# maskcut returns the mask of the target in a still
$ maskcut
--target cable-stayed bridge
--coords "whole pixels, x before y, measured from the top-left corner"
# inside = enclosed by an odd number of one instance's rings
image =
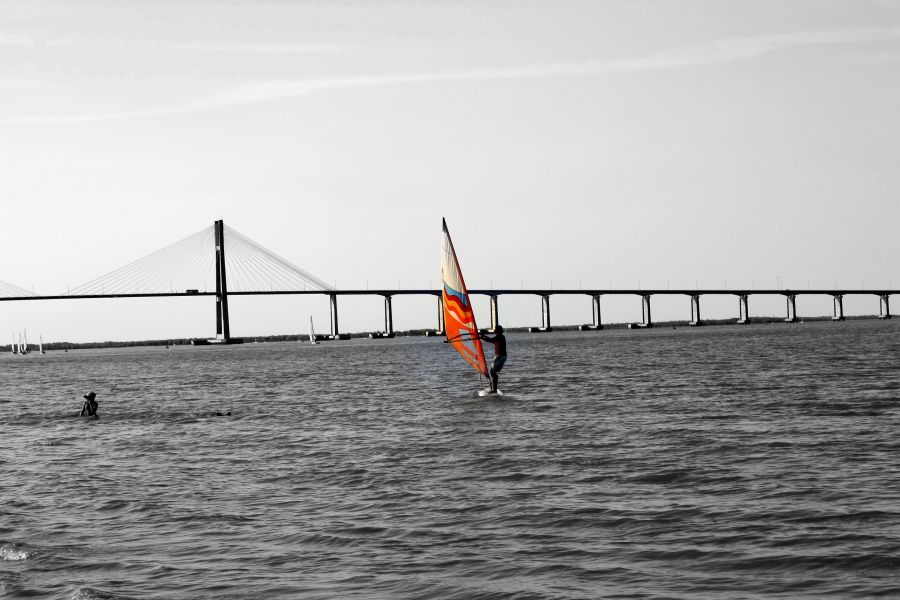
[[[227,278],[227,291],[231,293],[270,291],[324,291],[333,289],[327,283],[267,249],[218,220],[213,226],[206,228],[149,255],[81,285],[71,289],[68,295],[81,296],[114,296],[183,293],[189,290],[205,293],[221,291],[223,278]]]
[[[437,328],[428,332],[439,335],[444,333],[442,291],[426,289],[388,290],[340,290],[217,220],[213,225],[142,258],[58,295],[39,295],[14,285],[0,281],[0,301],[191,296],[216,296],[216,336],[208,342],[228,343],[239,341],[231,337],[228,309],[228,295],[319,294],[330,296],[331,332],[326,338],[341,339],[349,337],[339,331],[337,296],[356,295],[383,296],[385,305],[384,329],[377,336],[394,337],[392,297],[398,295],[429,295],[437,298]],[[587,295],[591,301],[592,322],[581,326],[582,330],[599,330],[603,328],[601,316],[601,297],[612,295],[635,295],[641,297],[642,321],[631,325],[643,328],[652,327],[651,298],[656,295],[684,295],[690,298],[691,325],[701,325],[700,298],[705,295],[730,295],[738,298],[738,324],[751,323],[748,298],[752,295],[782,295],[786,303],[786,322],[799,322],[796,304],[797,295],[827,295],[833,298],[834,307],[833,320],[844,321],[843,300],[846,295],[877,296],[879,304],[879,318],[891,318],[889,302],[893,290],[834,289],[830,290],[662,289],[622,289],[616,290],[580,289],[470,289],[469,294],[489,296],[491,331],[499,324],[499,297],[506,295],[535,295],[541,298],[541,325],[529,328],[533,331],[551,331],[550,298],[554,295]]]
[[[18,299],[30,297],[37,297],[34,293],[14,285],[1,281],[0,282],[0,299]]]

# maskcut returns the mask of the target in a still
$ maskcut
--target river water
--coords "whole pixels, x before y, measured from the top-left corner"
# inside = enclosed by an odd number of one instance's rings
[[[211,598],[867,598],[900,594],[900,324],[896,320],[509,335],[510,358],[501,376],[504,399],[478,399],[478,378],[448,346],[433,338],[197,347],[110,349],[0,357],[0,595],[15,598]],[[99,420],[77,418],[82,395],[92,389],[100,400]]]

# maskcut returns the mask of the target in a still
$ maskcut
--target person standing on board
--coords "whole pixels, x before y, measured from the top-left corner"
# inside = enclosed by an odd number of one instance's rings
[[[84,395],[85,401],[81,411],[80,416],[92,416],[96,417],[97,415],[98,402],[95,399],[96,395],[94,392],[90,392]]]
[[[494,344],[494,359],[492,365],[489,370],[490,376],[490,392],[497,392],[498,386],[498,377],[499,373],[507,359],[507,354],[506,339],[504,334],[502,325],[496,325],[495,336],[489,336],[482,333],[479,337],[483,340]]]

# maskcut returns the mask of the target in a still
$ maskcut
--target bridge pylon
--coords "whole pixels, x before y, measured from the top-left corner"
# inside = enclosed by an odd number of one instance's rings
[[[216,341],[223,343],[231,343],[228,307],[226,270],[225,263],[225,251],[224,228],[223,220],[217,220],[214,224],[215,248],[216,300]]]

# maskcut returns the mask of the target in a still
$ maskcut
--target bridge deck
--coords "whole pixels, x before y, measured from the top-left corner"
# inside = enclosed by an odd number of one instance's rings
[[[784,296],[817,295],[874,295],[883,296],[897,294],[897,290],[877,289],[837,289],[833,290],[817,289],[798,290],[752,289],[596,289],[550,289],[531,288],[527,289],[468,289],[470,294],[494,296],[507,295],[586,295],[590,296],[619,295],[702,295],[780,295]],[[424,295],[441,296],[441,289],[348,289],[346,290],[283,290],[229,291],[228,296],[260,295],[334,295],[339,296],[362,295],[394,296],[399,295]],[[0,297],[0,301],[125,298],[216,296],[216,291],[192,291],[186,292],[76,295],[37,295]]]

